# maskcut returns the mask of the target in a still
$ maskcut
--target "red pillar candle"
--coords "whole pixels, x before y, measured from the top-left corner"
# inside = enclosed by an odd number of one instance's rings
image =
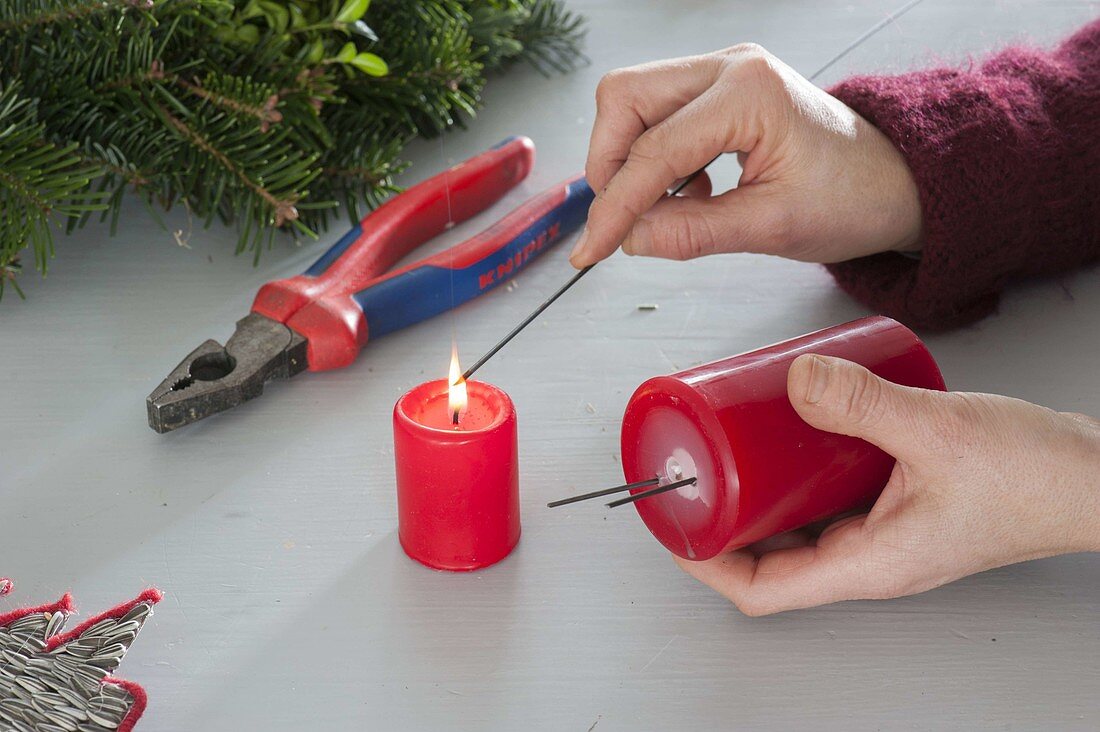
[[[412,559],[437,569],[460,571],[479,569],[497,562],[509,554],[518,541],[520,533],[516,413],[511,398],[497,387],[481,382],[466,382],[468,403],[456,426],[452,422],[452,413],[448,403],[448,380],[438,380],[416,386],[397,401],[393,416],[400,543]]]
[[[895,460],[866,441],[816,430],[804,422],[790,404],[786,388],[788,367],[797,356],[808,353],[840,357],[859,363],[885,379],[905,385],[942,390],[946,388],[938,367],[924,345],[908,328],[886,317],[868,317],[643,383],[630,398],[622,424],[621,440],[623,469],[628,483],[660,476],[662,484],[696,475],[698,483],[636,502],[637,511],[654,536],[672,552],[687,559],[703,560],[759,540],[873,502],[887,482]]]

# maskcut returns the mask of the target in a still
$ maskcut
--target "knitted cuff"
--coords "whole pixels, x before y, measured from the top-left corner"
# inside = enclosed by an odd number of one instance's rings
[[[891,252],[827,266],[840,286],[855,298],[888,315],[919,328],[943,329],[975,321],[992,311],[1006,282],[1016,275],[1064,269],[1072,265],[1073,253],[1062,254],[1067,236],[1067,211],[1082,191],[1067,175],[1081,166],[1068,131],[1075,128],[1050,100],[1071,97],[1077,78],[1058,57],[1029,49],[1008,49],[977,68],[966,70],[937,69],[889,77],[854,77],[829,90],[888,136],[905,158],[917,183],[923,215],[924,245],[919,261]]]

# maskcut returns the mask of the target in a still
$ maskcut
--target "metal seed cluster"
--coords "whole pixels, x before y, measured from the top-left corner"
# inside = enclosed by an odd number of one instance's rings
[[[46,651],[46,641],[61,632],[68,614],[63,612],[32,613],[0,629],[0,732],[100,732],[117,729],[133,703],[131,695],[120,686],[100,683],[104,676],[115,670],[153,609],[149,603],[139,603],[122,617],[105,619],[91,626],[77,638],[50,651]]]

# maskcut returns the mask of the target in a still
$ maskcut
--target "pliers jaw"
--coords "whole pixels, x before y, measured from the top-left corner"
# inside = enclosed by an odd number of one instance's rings
[[[307,368],[307,340],[284,324],[257,313],[252,313],[237,322],[236,330],[224,347],[215,340],[207,340],[187,356],[147,398],[148,423],[157,433],[164,433],[238,405],[261,394],[266,381],[276,378],[288,378]]]

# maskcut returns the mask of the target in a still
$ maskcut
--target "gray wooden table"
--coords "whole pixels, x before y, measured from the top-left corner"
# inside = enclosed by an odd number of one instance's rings
[[[516,552],[498,567],[465,576],[433,572],[407,559],[397,545],[390,412],[397,397],[413,384],[444,375],[453,328],[467,364],[569,275],[565,244],[523,273],[515,289],[499,290],[454,312],[374,343],[348,370],[298,377],[233,412],[163,437],[146,427],[144,397],[179,359],[206,337],[226,338],[263,281],[299,272],[328,244],[277,247],[257,267],[233,255],[231,231],[191,229],[184,216],[169,216],[169,227],[185,230],[186,249],[136,205],[128,207],[117,238],[94,226],[60,243],[47,280],[26,274],[27,303],[9,296],[0,303],[0,571],[19,585],[0,608],[47,601],[70,589],[88,614],[154,584],[167,595],[121,669],[151,693],[143,730],[615,730],[992,728],[1093,729],[1100,727],[1100,557],[1068,556],[988,572],[919,596],[888,602],[857,602],[751,620],[680,572],[633,514],[584,504],[548,512],[546,500],[620,479],[617,426],[627,397],[643,379],[864,315],[819,267],[747,255],[682,264],[615,257],[591,275],[479,374],[510,392],[519,411],[524,535]],[[489,85],[485,110],[467,131],[412,147],[410,184],[515,132],[533,137],[541,156],[531,178],[489,214],[434,245],[437,250],[583,165],[597,79],[610,68],[754,39],[808,74],[900,2],[572,1],[590,17],[589,68],[550,80],[521,68]],[[994,318],[928,341],[952,388],[1001,392],[1062,409],[1100,414],[1099,272],[1094,270],[1013,289]],[[1049,43],[1097,14],[1097,2],[958,2],[927,0],[830,70],[822,84],[856,71],[900,70],[935,59],[960,59],[1022,37]],[[736,164],[723,161],[714,173],[720,184],[736,181]]]

